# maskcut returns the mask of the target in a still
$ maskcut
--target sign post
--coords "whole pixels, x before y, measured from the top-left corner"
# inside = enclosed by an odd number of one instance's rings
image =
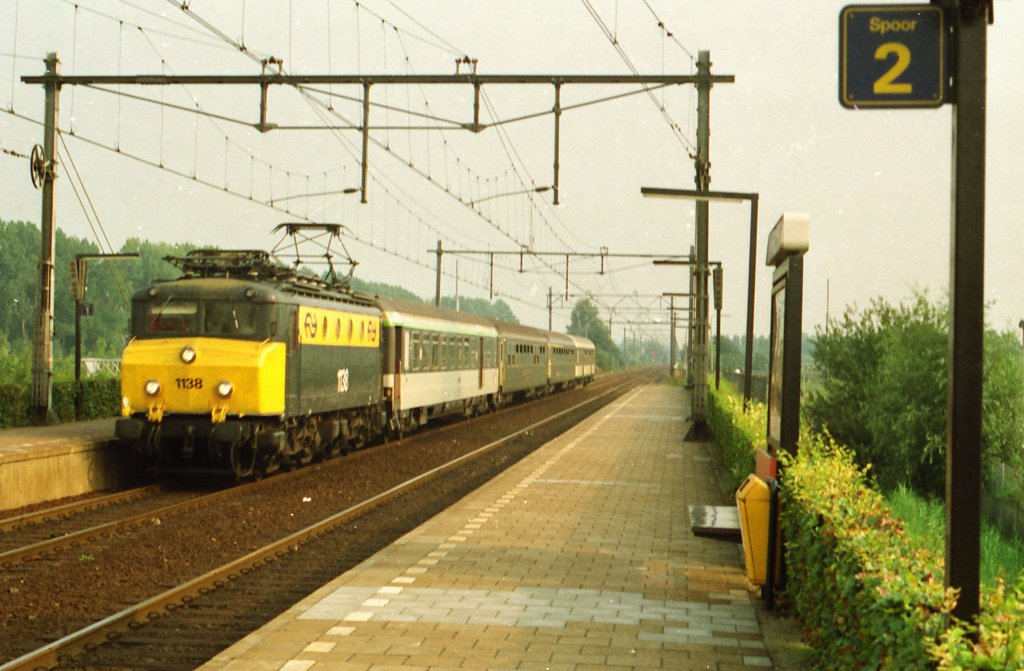
[[[950,240],[950,324],[946,448],[946,584],[961,591],[952,615],[970,621],[979,610],[981,480],[982,382],[984,343],[984,246],[987,26],[993,21],[991,0],[950,0],[929,5],[850,5],[840,13],[839,103],[848,108],[934,107],[953,102],[953,197]]]

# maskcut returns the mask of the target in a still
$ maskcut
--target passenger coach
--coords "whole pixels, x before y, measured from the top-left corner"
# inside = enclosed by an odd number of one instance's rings
[[[382,312],[383,387],[385,396],[391,403],[393,421],[398,431],[406,431],[426,423],[430,417],[454,413],[472,416],[495,404],[498,391],[497,348],[497,331],[491,320],[470,314],[398,299],[378,296],[374,299]]]

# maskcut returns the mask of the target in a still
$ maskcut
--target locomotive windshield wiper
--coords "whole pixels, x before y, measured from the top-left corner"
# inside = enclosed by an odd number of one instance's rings
[[[156,313],[157,318],[158,317],[162,316],[164,311],[172,299],[174,297],[169,296],[159,308]]]
[[[163,315],[163,313],[173,296],[169,296],[159,308],[155,312],[151,312],[151,316],[149,322],[150,329],[160,320]]]

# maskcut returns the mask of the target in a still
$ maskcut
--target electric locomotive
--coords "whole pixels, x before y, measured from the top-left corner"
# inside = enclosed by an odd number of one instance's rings
[[[382,401],[381,312],[372,300],[315,278],[303,276],[273,261],[265,251],[198,249],[183,257],[166,258],[184,273],[180,279],[156,283],[134,294],[132,301],[131,340],[124,350],[122,364],[122,418],[115,424],[118,438],[137,447],[141,463],[155,465],[161,472],[233,472],[238,478],[298,465],[357,447],[384,431],[388,415]]]
[[[301,274],[277,261],[266,251],[198,249],[183,257],[165,257],[183,272],[178,279],[157,282],[132,296],[132,337],[122,356],[122,416],[115,425],[116,437],[135,448],[140,465],[162,472],[231,472],[239,479],[299,465],[361,447],[371,440],[412,430],[435,417],[452,414],[473,415],[520,398],[530,398],[590,381],[594,375],[594,346],[588,339],[564,335],[408,301],[353,292],[331,269],[324,280]],[[287,224],[292,235],[304,224]],[[311,225],[325,228],[337,237],[334,225]]]

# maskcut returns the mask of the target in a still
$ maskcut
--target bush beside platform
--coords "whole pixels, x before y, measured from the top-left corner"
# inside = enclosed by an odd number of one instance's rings
[[[120,412],[120,379],[113,377],[98,377],[84,379],[79,382],[82,390],[82,410],[79,420],[83,421],[117,416]],[[0,429],[27,426],[31,425],[31,388],[24,385],[6,384],[0,386]],[[60,421],[66,422],[76,421],[75,412],[75,382],[58,380],[53,383],[52,409]]]
[[[783,531],[786,537],[787,601],[802,624],[805,639],[815,651],[817,669],[1024,669],[1024,580],[1009,588],[1001,583],[983,594],[983,609],[976,624],[962,623],[949,615],[955,602],[955,591],[944,587],[943,559],[918,546],[904,533],[902,523],[892,515],[883,497],[869,486],[866,471],[857,467],[849,451],[824,438],[802,435],[798,457],[786,460],[781,486]],[[755,448],[763,444],[765,422],[763,405],[756,403],[744,414],[740,397],[729,387],[709,393],[708,421],[720,448],[730,484],[734,486],[753,470]]]

